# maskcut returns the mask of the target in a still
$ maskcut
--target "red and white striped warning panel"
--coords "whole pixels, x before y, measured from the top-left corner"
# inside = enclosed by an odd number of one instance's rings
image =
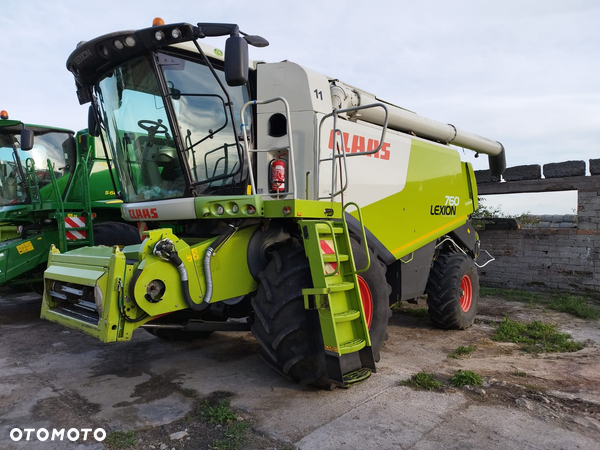
[[[334,248],[334,244],[332,240],[328,239],[320,239],[321,254],[326,255],[335,254]],[[337,263],[325,263],[324,266],[326,274],[330,274],[336,272],[337,268]]]
[[[67,240],[71,240],[86,239],[87,234],[85,230],[68,230],[72,228],[76,228],[85,227],[85,217],[65,217],[66,236]]]

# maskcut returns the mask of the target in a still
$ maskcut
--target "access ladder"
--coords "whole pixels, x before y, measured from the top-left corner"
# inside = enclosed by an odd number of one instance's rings
[[[343,387],[367,379],[375,368],[369,333],[357,277],[358,272],[355,266],[347,224],[344,219],[340,221],[326,220],[301,220],[299,223],[312,274],[313,288],[303,290],[305,308],[318,311],[324,346],[326,368],[330,379]],[[367,264],[360,272],[369,269]]]
[[[86,170],[87,162],[82,156],[79,166],[80,170],[76,170],[72,177],[81,176],[81,201],[74,204],[70,202],[65,202],[62,194],[60,191],[50,160],[47,161],[50,174],[52,186],[57,203],[57,207],[52,216],[57,222],[58,228],[59,250],[64,252],[70,249],[85,246],[93,246],[93,221],[89,185],[89,181]]]

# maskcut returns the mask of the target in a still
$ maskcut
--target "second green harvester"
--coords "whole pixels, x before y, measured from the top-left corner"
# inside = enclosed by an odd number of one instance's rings
[[[64,251],[74,248],[96,244],[112,245],[140,243],[136,226],[124,223],[120,216],[120,205],[122,201],[115,198],[115,192],[110,177],[104,151],[96,146],[96,138],[88,134],[86,129],[76,133],[67,129],[24,123],[18,120],[11,120],[5,110],[0,113],[0,286],[27,286],[41,289],[42,274],[47,264],[49,250],[52,244]]]

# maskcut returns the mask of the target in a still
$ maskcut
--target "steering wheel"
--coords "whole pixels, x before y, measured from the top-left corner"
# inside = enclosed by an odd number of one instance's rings
[[[161,119],[158,119],[158,121],[146,120],[142,120],[138,121],[138,126],[149,133],[149,135],[153,136],[160,133],[167,133],[169,128],[163,124]]]

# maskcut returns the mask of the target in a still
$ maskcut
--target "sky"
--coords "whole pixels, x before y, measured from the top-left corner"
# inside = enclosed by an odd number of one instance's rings
[[[8,111],[12,119],[79,130],[87,126],[87,106],[78,105],[72,76],[65,68],[66,60],[78,42],[114,31],[149,27],[157,15],[169,23],[225,22],[238,24],[243,32],[264,36],[271,45],[261,49],[250,47],[250,58],[272,62],[290,60],[372,93],[379,98],[411,110],[419,114],[501,142],[506,150],[507,166],[581,160],[600,157],[600,3],[596,0],[395,0],[343,1],[329,2],[306,0],[299,2],[257,0],[246,2],[226,0],[180,1],[131,0],[77,1],[4,0],[0,18],[2,67],[0,74],[0,108]],[[485,203],[512,214],[529,211],[535,214],[569,214],[577,204],[573,193],[539,196],[488,196]],[[462,151],[464,160],[472,162],[476,169],[487,169],[487,157],[474,158],[472,151]],[[209,44],[222,47],[222,41],[210,40]]]

